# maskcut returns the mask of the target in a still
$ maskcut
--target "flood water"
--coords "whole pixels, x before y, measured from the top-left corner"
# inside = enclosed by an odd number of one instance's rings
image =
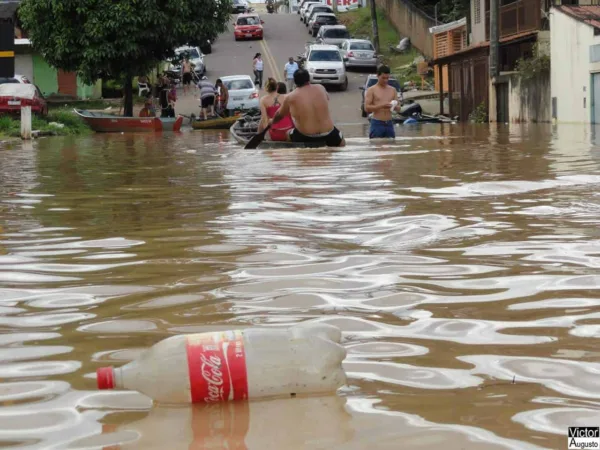
[[[351,138],[346,149],[244,150],[230,142],[226,132],[186,132],[176,135],[95,135],[87,137],[43,139],[28,145],[4,144],[0,151],[0,447],[24,449],[219,449],[510,448],[565,448],[567,426],[600,425],[600,228],[600,146],[594,131],[577,126],[468,127],[432,125],[405,129],[395,143],[372,144],[363,138]],[[274,327],[303,321],[328,322],[343,329],[349,385],[336,396],[277,400],[203,408],[156,406],[136,392],[96,390],[94,373],[99,366],[125,363],[159,340],[174,334],[258,326]]]

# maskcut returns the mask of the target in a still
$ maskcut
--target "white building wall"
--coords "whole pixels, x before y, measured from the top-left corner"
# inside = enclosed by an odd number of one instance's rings
[[[551,97],[556,99],[556,120],[560,122],[591,122],[591,73],[600,72],[600,63],[590,63],[590,46],[600,43],[600,36],[594,36],[594,28],[576,20],[552,7],[550,15],[551,49]]]
[[[472,45],[477,44],[485,41],[485,22],[486,18],[485,7],[485,0],[471,0],[470,4],[471,16],[471,39],[468,44]]]
[[[31,54],[16,54],[15,57],[15,74],[22,75],[26,77],[33,83],[35,83],[33,75],[33,60]]]

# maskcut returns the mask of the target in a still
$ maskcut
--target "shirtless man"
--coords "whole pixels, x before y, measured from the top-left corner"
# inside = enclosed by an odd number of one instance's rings
[[[288,139],[293,142],[306,143],[324,142],[328,147],[345,147],[345,141],[341,133],[334,125],[329,112],[329,96],[323,86],[310,84],[310,75],[306,70],[300,69],[294,72],[294,82],[296,89],[285,97],[283,103],[271,121],[271,123],[276,123],[291,113],[295,126],[288,135]]]
[[[380,65],[377,71],[378,82],[366,90],[365,97],[365,111],[369,113],[373,113],[370,124],[369,138],[395,138],[395,134],[394,125],[392,119],[392,108],[397,111],[400,109],[400,105],[391,103],[397,99],[397,93],[396,89],[388,84],[390,76],[390,70],[388,66]]]

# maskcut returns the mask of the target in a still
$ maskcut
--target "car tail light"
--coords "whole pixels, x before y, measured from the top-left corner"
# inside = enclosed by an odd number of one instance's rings
[[[259,97],[259,94],[256,92],[252,93],[249,97],[249,99],[255,99]]]
[[[348,52],[347,56],[350,57],[354,57],[354,53],[352,52]]]

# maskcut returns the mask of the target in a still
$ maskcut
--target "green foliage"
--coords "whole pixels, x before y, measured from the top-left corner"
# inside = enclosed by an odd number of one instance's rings
[[[529,81],[535,79],[541,75],[550,72],[550,57],[547,53],[540,51],[539,42],[538,42],[532,46],[532,57],[519,59],[516,64],[516,68],[523,80]]]
[[[90,133],[91,131],[85,122],[71,112],[61,111],[51,111],[46,118],[33,115],[32,119],[32,130],[49,131],[57,135],[77,135]],[[18,117],[4,116],[0,116],[0,134],[5,136],[20,137],[20,121]],[[62,124],[62,127],[55,124]]]
[[[432,17],[435,15],[435,5],[438,4],[437,13],[437,18],[440,23],[448,23],[465,17],[469,14],[470,0],[442,0],[438,2],[438,0],[413,0],[413,3],[426,14]]]
[[[116,79],[148,73],[160,62],[173,57],[175,48],[186,44],[197,45],[203,37],[215,35],[226,30],[232,0],[22,0],[19,10],[19,18],[28,34],[33,46],[52,67],[77,72],[85,82],[91,83],[100,78],[111,78]]]
[[[478,107],[469,114],[469,122],[479,124],[486,123],[489,121],[488,112],[488,106],[483,102],[478,105]]]
[[[378,9],[377,14],[379,31],[380,51],[383,56],[383,62],[391,68],[393,74],[402,82],[410,81],[420,84],[421,77],[417,74],[416,67],[412,62],[420,55],[414,48],[404,53],[400,54],[390,51],[389,46],[396,47],[400,40],[400,36],[394,27],[388,20],[382,10]],[[338,14],[339,21],[346,26],[351,36],[358,38],[362,38],[372,39],[372,25],[370,13],[370,8],[359,8],[351,11]]]

